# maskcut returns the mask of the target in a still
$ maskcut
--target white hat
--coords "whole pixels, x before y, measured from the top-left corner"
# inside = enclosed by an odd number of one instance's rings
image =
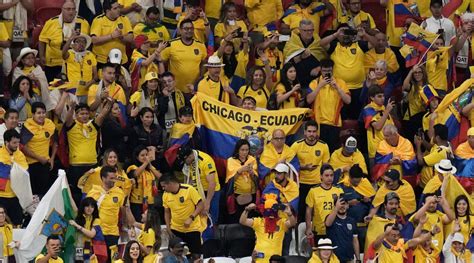
[[[337,246],[332,246],[332,242],[331,239],[327,238],[322,238],[324,239],[319,239],[317,246],[313,249],[321,249],[332,250],[337,248]]]
[[[464,243],[464,238],[462,234],[458,232],[456,232],[453,237],[452,242],[457,242]]]
[[[37,56],[38,52],[37,50],[33,49],[32,49],[29,47],[24,47],[26,48],[22,48],[19,55],[16,60],[16,62],[20,62],[20,61],[24,56],[28,54],[33,53],[35,57]]]
[[[434,165],[434,166],[436,170],[437,171],[442,174],[446,174],[448,173],[455,174],[457,170],[456,167],[453,166],[450,160],[446,159],[444,159],[439,162],[439,163]]]
[[[353,137],[351,136],[347,138],[344,147],[345,145],[345,149],[348,153],[352,153],[356,151],[357,149],[357,140]]]
[[[289,169],[288,165],[282,163],[278,163],[280,164],[277,164],[273,170],[280,173],[289,173]]]
[[[108,56],[109,60],[110,63],[115,64],[121,64],[122,56],[122,52],[118,49],[111,49]]]
[[[85,38],[86,40],[86,44],[85,48],[86,50],[90,47],[91,43],[91,37],[88,35],[82,33],[75,39],[80,38]]]
[[[207,67],[222,67],[226,65],[224,63],[223,65],[219,57],[213,55],[208,58],[208,60],[207,64],[204,65]]]

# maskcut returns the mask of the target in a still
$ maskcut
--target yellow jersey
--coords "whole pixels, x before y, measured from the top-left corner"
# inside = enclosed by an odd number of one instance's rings
[[[43,27],[39,37],[39,41],[45,43],[45,50],[46,66],[52,67],[55,66],[63,66],[62,49],[62,45],[69,39],[64,34],[67,28],[75,31],[76,24],[80,24],[81,28],[80,29],[81,33],[89,35],[89,24],[83,17],[76,16],[74,24],[72,23],[60,23],[59,16],[56,16],[46,21]]]
[[[204,191],[208,191],[208,182],[206,177],[210,174],[214,173],[214,180],[216,184],[215,191],[219,191],[220,187],[219,180],[214,160],[207,154],[201,151],[198,151],[198,162],[197,167],[199,170],[200,177],[200,181]],[[195,172],[195,167],[193,164],[189,171],[190,175],[190,181],[197,190],[197,181],[195,177],[196,173]]]
[[[435,145],[431,148],[430,152],[423,157],[424,162],[423,167],[421,171],[420,186],[423,188],[429,181],[434,175],[434,165],[438,163],[443,159],[452,159],[452,154],[449,147],[443,147],[436,145]]]
[[[136,183],[133,185],[130,197],[130,202],[137,204],[142,204],[145,198],[147,204],[154,204],[153,190],[153,186],[155,179],[154,174],[150,171],[144,170],[141,174],[137,175],[132,175],[138,167],[136,165],[132,165],[127,168],[127,173],[130,178],[136,178]]]
[[[399,47],[401,46],[401,36],[404,32],[404,28],[402,27],[396,27],[395,22],[395,4],[403,3],[407,6],[411,6],[415,4],[417,1],[416,0],[388,0],[387,3],[386,9],[387,13],[386,18],[387,23],[386,26],[386,32],[388,40],[390,46]],[[418,2],[422,2],[424,1],[419,1]]]
[[[162,59],[169,62],[169,68],[170,72],[179,77],[176,78],[176,88],[185,93],[189,93],[190,92],[186,85],[191,83],[193,86],[199,77],[200,71],[200,63],[207,58],[207,53],[205,45],[197,41],[193,41],[190,45],[186,45],[178,38],[170,42],[169,46],[162,51],[161,54]]]
[[[88,88],[84,84],[92,80],[93,78],[93,71],[97,66],[97,62],[95,54],[87,50],[85,54],[81,61],[76,61],[75,54],[73,50],[69,50],[69,56],[64,62],[64,64],[69,83],[73,83],[77,88],[76,92],[76,96],[86,96],[88,92]]]
[[[168,31],[166,27],[161,24],[157,23],[152,26],[146,24],[142,22],[138,22],[133,29],[134,38],[135,37],[139,35],[144,35],[148,37],[148,41],[153,42],[165,41],[169,41],[170,40],[170,36]]]
[[[247,26],[243,20],[236,20],[235,23],[235,25],[231,25],[221,22],[217,23],[214,29],[214,36],[216,37],[223,38],[240,27],[242,32],[246,32],[248,31]]]
[[[376,53],[375,49],[373,48],[367,52],[365,53],[364,64],[366,73],[368,73],[371,68],[375,68],[375,64],[378,60],[382,60],[386,62],[388,72],[393,73],[394,73],[399,69],[399,65],[395,54],[390,48],[386,48],[384,53],[380,54]]]
[[[176,194],[165,192],[163,195],[163,204],[164,208],[170,209],[171,213],[171,220],[170,225],[171,229],[181,232],[185,233],[187,232],[200,231],[201,227],[201,220],[200,216],[196,216],[191,225],[187,228],[184,227],[184,223],[190,216],[194,211],[197,204],[202,201],[201,197],[195,188],[190,185],[180,184],[179,190]]]
[[[321,183],[320,174],[320,168],[322,164],[329,162],[330,155],[328,146],[325,142],[321,141],[317,141],[314,145],[309,145],[304,138],[292,144],[291,148],[296,154],[301,166],[311,164],[315,169],[311,171],[309,170],[301,170],[299,175],[300,177],[300,183],[305,184],[317,184]]]
[[[255,90],[251,87],[248,85],[246,85],[241,87],[238,91],[237,96],[242,99],[246,97],[251,97],[255,99],[257,103],[256,102],[256,107],[265,109],[267,106],[268,99],[270,94],[266,86],[262,87],[257,90]]]
[[[50,155],[49,151],[50,147],[51,139],[57,140],[56,126],[50,119],[46,118],[43,125],[37,124],[32,118],[28,118],[25,122],[20,134],[21,138],[20,142],[27,147],[34,153],[42,157],[49,159]],[[40,161],[31,157],[27,156],[28,165]]]
[[[207,95],[208,96],[225,103],[230,103],[230,97],[229,95],[224,89],[225,86],[229,87],[229,82],[227,78],[221,76],[219,81],[217,82],[213,80],[208,76],[202,79],[198,82],[196,91]]]
[[[278,0],[264,0],[266,1],[258,0],[245,0],[244,3],[247,12],[247,16],[250,22],[251,27],[258,31],[262,31],[265,27],[265,25],[278,20],[282,17],[284,11],[283,8],[282,1]]]
[[[0,22],[0,41],[7,41],[11,40],[9,35],[7,31],[7,29],[4,23],[2,22]],[[3,61],[3,48],[0,48],[0,63],[4,62]]]
[[[102,184],[102,180],[100,176],[100,172],[103,167],[96,167],[91,174],[87,173],[80,178],[78,182],[78,186],[85,195],[91,190],[94,185],[101,186]],[[125,196],[127,196],[131,193],[132,183],[123,169],[117,169],[116,176],[116,180],[114,186],[121,188],[124,192]]]
[[[306,202],[307,206],[313,208],[313,216],[312,220],[313,224],[313,230],[319,235],[325,235],[326,233],[325,218],[335,209],[334,196],[340,197],[338,196],[344,191],[340,188],[334,186],[329,189],[325,189],[320,186],[311,188],[306,198]]]
[[[296,4],[289,7],[288,10],[294,10],[296,11],[288,15],[282,19],[283,23],[284,23],[290,27],[290,30],[298,30],[300,22],[303,20],[308,20],[312,21],[315,29],[314,34],[320,35],[319,34],[320,20],[323,15],[324,17],[324,12],[326,9],[324,3],[320,2],[314,2],[305,8],[301,8],[300,5]]]
[[[301,94],[298,91],[293,93],[292,94],[287,100],[283,101],[280,105],[280,109],[285,109],[298,108],[298,105],[301,98]],[[277,95],[283,95],[287,92],[284,85],[280,83],[278,83],[275,88],[275,93],[276,91]]]
[[[82,123],[76,120],[71,127],[66,128],[69,150],[69,161],[71,165],[97,164],[97,139],[99,127],[95,124],[94,119],[86,123]]]
[[[258,218],[253,218],[253,223],[252,227],[255,232],[256,240],[255,251],[260,252],[264,254],[264,258],[257,258],[255,262],[269,262],[270,257],[273,255],[282,255],[282,246],[284,237],[287,230],[284,219],[277,220],[277,224],[276,229],[274,233],[266,233],[265,228],[265,222],[264,218]]]
[[[318,94],[313,104],[313,111],[315,115],[316,122],[320,124],[324,124],[333,126],[338,127],[342,127],[342,121],[340,112],[344,104],[337,90],[329,85],[325,85],[320,89]],[[350,92],[346,82],[341,79],[336,78],[336,83],[346,94],[350,95]],[[322,76],[310,82],[309,86],[313,92],[317,87],[320,81],[322,81]]]
[[[234,178],[234,192],[237,194],[255,194],[256,192],[257,185],[254,183],[258,177],[257,166],[257,161],[253,156],[249,155],[247,160],[243,163],[238,159],[233,157],[227,158],[226,177],[226,184],[232,178]],[[254,175],[253,176],[248,172],[241,172],[239,175],[237,172],[242,166],[251,166],[253,170]]]
[[[358,89],[363,87],[363,83],[366,76],[364,66],[365,54],[368,50],[368,46],[367,42],[362,41],[358,41],[346,47],[341,45],[339,42],[332,42],[328,51],[330,57],[334,62],[334,68],[333,70],[335,78],[344,80],[346,84],[349,89]]]
[[[344,168],[344,167],[348,166],[352,167],[355,164],[359,164],[360,167],[365,174],[369,174],[367,172],[367,167],[366,162],[364,157],[360,151],[357,151],[346,157],[343,153],[343,148],[339,148],[332,153],[330,158],[329,163],[335,170]],[[339,182],[343,180],[346,176],[349,176],[349,172],[344,172],[339,179]]]
[[[206,34],[206,28],[204,20],[201,18],[199,18],[193,21],[192,21],[194,28],[194,39],[202,43],[205,43],[207,39]],[[178,28],[180,24],[184,19],[186,17],[186,13],[182,13],[178,19]]]
[[[125,35],[133,33],[131,24],[128,18],[124,16],[120,16],[115,20],[111,20],[104,14],[98,16],[93,20],[90,32],[90,36],[104,36],[112,34],[116,29],[120,29],[122,35]],[[121,40],[117,38],[106,42],[100,45],[93,45],[92,51],[97,57],[97,61],[100,63],[106,63],[110,50],[116,48],[120,50],[122,54],[122,64],[124,64],[128,61],[128,57],[126,54],[126,44]]]
[[[428,210],[425,214],[427,218],[427,222],[423,225],[423,229],[426,230],[431,231],[435,225],[438,226],[441,231],[434,236],[433,235],[432,243],[440,250],[442,250],[444,242],[444,229],[442,219],[445,215],[445,214],[438,210],[434,212],[428,212]],[[414,215],[410,217],[409,221],[413,223],[414,221]]]
[[[118,225],[119,221],[119,213],[122,206],[124,205],[125,197],[123,190],[117,187],[113,187],[107,192],[102,186],[94,185],[92,189],[87,193],[87,197],[91,197],[98,202],[100,223],[104,235],[108,235],[119,236],[119,229]]]
[[[55,258],[57,259],[51,258],[47,261],[49,262],[47,263],[63,263],[63,260],[59,257]],[[39,261],[38,260],[46,256],[42,254],[39,254],[35,259],[35,263]]]

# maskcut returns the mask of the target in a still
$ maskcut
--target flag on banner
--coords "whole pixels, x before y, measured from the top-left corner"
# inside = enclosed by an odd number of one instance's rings
[[[432,43],[437,39],[438,35],[434,33],[429,32],[425,30],[415,23],[411,23],[411,24],[403,39],[403,42],[407,45],[414,47],[416,50],[422,54],[430,48],[431,44]]]
[[[75,251],[74,247],[75,239],[74,235],[75,231],[74,227],[69,225],[68,221],[74,219],[76,214],[77,209],[71,195],[67,179],[64,170],[59,170],[57,179],[40,202],[27,227],[25,233],[20,241],[21,245],[17,252],[21,262],[26,262],[34,259],[44,248],[48,235],[55,234],[61,236],[64,249],[64,253],[62,257],[67,263],[74,255]]]
[[[242,138],[249,138],[252,134],[252,130],[263,130],[266,131],[259,136],[262,138],[269,138],[274,130],[278,128],[283,130],[287,136],[286,143],[291,143],[292,139],[292,135],[296,133],[310,111],[309,109],[299,108],[275,111],[251,111],[236,107],[216,100],[199,92],[192,98],[191,103],[194,110],[194,119],[198,125],[204,152],[209,153],[215,160],[218,172],[220,176],[225,176],[225,161],[232,155],[235,143]]]

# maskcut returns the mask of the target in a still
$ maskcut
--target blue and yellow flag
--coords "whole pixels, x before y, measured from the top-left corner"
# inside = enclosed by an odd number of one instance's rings
[[[251,111],[240,108],[218,101],[199,92],[197,92],[191,101],[192,106],[194,110],[194,119],[199,127],[199,133],[201,137],[204,152],[209,153],[215,160],[218,172],[220,176],[225,176],[225,161],[232,155],[236,142],[242,138],[248,138],[254,130],[262,130],[261,136],[267,141],[275,129],[282,129],[287,136],[286,144],[292,142],[292,135],[296,133],[311,110],[304,108],[289,109],[274,111]]]

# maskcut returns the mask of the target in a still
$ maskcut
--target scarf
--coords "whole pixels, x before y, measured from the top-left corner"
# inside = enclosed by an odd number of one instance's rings
[[[82,63],[83,59],[85,56],[87,52],[87,50],[85,50],[81,52],[75,51],[71,49],[74,54],[75,61],[79,63]]]
[[[461,252],[459,252],[455,251],[451,246],[451,253],[455,256],[457,261],[456,262],[464,263],[471,262],[471,253],[469,250],[465,249]]]
[[[349,176],[345,176],[347,177],[344,177],[342,182],[344,186],[348,187],[352,187],[356,192],[365,197],[372,197],[375,195],[375,191],[373,187],[367,178],[362,178],[361,182],[356,186],[354,186],[350,183],[350,179]]]
[[[290,57],[294,57],[294,54],[301,51],[301,49],[305,48],[303,44],[299,35],[299,34],[293,32],[291,35],[290,39],[286,44],[283,51],[284,53],[284,57],[286,58]],[[319,44],[320,39],[316,34],[313,41],[307,48],[309,48],[311,53],[314,57],[320,61],[321,60],[327,57],[326,52]]]
[[[64,22],[62,12],[58,17],[58,22],[60,27],[62,28],[63,40],[64,41],[70,38],[74,32],[75,31],[74,27],[75,29],[76,20],[77,16],[76,15],[70,23],[66,23]]]
[[[24,7],[21,2],[20,2],[15,5],[17,6],[8,9],[3,12],[3,18],[9,20],[14,20],[14,26],[18,27],[20,30],[25,31],[28,29],[27,26],[27,18],[28,16],[27,11]],[[10,3],[13,1],[11,0],[4,0],[0,2],[6,3]]]
[[[387,76],[384,76],[384,77],[380,79],[376,79],[377,86],[378,84],[379,86],[384,87],[387,79]]]
[[[204,201],[206,197],[201,181],[200,173],[198,165],[199,160],[198,156],[198,152],[195,150],[193,150],[194,162],[190,165],[184,164],[182,171],[185,176],[184,181],[185,184],[189,184],[192,185],[193,181],[192,183],[193,178],[191,177],[194,177],[196,181],[196,185],[198,192]],[[191,170],[193,170],[194,174],[194,175],[191,174]]]

